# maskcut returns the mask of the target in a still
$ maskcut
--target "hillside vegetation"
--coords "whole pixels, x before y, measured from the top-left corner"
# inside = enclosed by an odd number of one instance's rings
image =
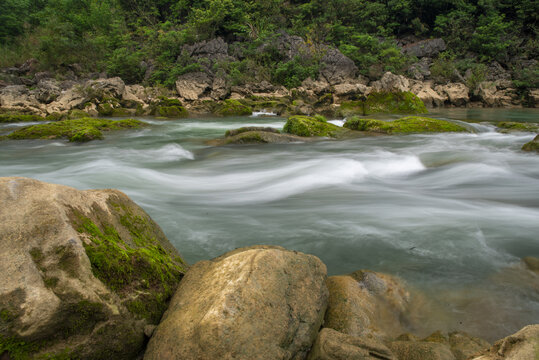
[[[1,0],[0,5],[0,67],[16,66],[31,58],[37,58],[40,70],[60,74],[73,64],[85,72],[105,72],[110,76],[119,76],[127,82],[172,87],[177,76],[205,68],[204,59],[190,57],[184,50],[186,45],[218,37],[226,41],[235,57],[211,64],[212,72],[225,74],[232,83],[240,85],[255,79],[293,87],[308,77],[317,78],[324,44],[332,45],[354,61],[362,75],[375,78],[387,71],[403,75],[417,59],[401,51],[403,45],[423,39],[442,37],[448,48],[435,56],[432,77],[450,81],[454,75],[468,73],[475,83],[483,80],[489,64],[496,61],[509,71],[516,86],[522,89],[538,87],[539,72],[536,59],[538,54],[537,25],[539,2],[532,0],[328,0],[155,0]],[[301,36],[310,45],[313,56],[284,59],[274,45],[274,39],[284,33]]]

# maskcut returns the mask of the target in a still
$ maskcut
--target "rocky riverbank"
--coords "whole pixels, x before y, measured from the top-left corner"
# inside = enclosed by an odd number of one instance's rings
[[[5,280],[0,289],[0,358],[5,359],[46,358],[119,359],[321,359],[482,359],[536,359],[539,343],[539,325],[531,325],[493,345],[470,334],[459,332],[436,332],[424,338],[424,319],[428,317],[429,298],[397,277],[365,270],[346,275],[327,277],[326,267],[317,257],[272,246],[256,246],[234,250],[214,259],[188,267],[160,229],[141,208],[118,190],[97,190],[83,191],[24,178],[0,178],[0,240],[0,268]],[[527,273],[531,282],[537,282],[537,258],[525,258],[519,270]]]
[[[317,113],[329,116],[347,115],[347,110],[364,104],[370,95],[413,92],[428,107],[536,107],[539,102],[539,89],[530,89],[525,98],[519,93],[511,80],[511,74],[497,63],[491,64],[484,80],[476,84],[469,81],[473,74],[454,74],[449,81],[442,82],[431,77],[432,58],[446,47],[442,39],[435,39],[409,45],[402,50],[417,57],[419,61],[411,66],[406,77],[388,72],[369,77],[362,76],[353,61],[336,49],[328,46],[323,47],[322,67],[318,79],[307,78],[297,87],[288,89],[281,85],[272,84],[264,80],[237,85],[226,76],[213,70],[213,65],[233,60],[237,57],[221,37],[185,47],[184,52],[194,59],[204,60],[206,66],[197,72],[186,73],[177,78],[174,89],[128,84],[118,77],[108,78],[105,73],[85,73],[76,64],[68,67],[61,73],[38,72],[39,64],[32,58],[18,68],[1,69],[0,74],[0,112],[33,114],[41,116],[68,116],[72,112],[82,111],[91,116],[118,116],[151,115],[177,118],[196,114],[241,115],[263,109],[282,115],[312,115]],[[310,46],[297,36],[282,36],[275,48],[282,57],[288,59],[305,56]],[[392,111],[397,112],[404,110],[398,107]],[[406,103],[405,99],[401,99],[399,104]],[[379,99],[391,103],[391,99]]]

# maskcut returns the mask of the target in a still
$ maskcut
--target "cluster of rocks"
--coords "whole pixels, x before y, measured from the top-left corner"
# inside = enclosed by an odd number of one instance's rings
[[[44,115],[82,110],[93,116],[100,115],[111,115],[115,116],[148,114],[166,116],[167,110],[159,111],[159,107],[167,107],[159,102],[164,97],[179,100],[192,113],[212,112],[214,106],[210,102],[218,102],[228,99],[280,99],[289,104],[295,100],[294,113],[311,115],[318,105],[338,105],[344,101],[360,99],[372,92],[389,91],[409,91],[417,95],[429,107],[456,106],[517,107],[522,105],[522,100],[510,78],[510,74],[497,63],[493,63],[488,70],[487,80],[471,90],[466,85],[466,78],[472,75],[456,76],[453,82],[441,84],[430,78],[430,69],[434,56],[445,49],[445,43],[440,38],[403,45],[403,52],[421,59],[408,70],[409,77],[387,73],[369,77],[359,75],[358,69],[352,60],[330,46],[308,44],[300,37],[282,33],[271,43],[261,45],[260,52],[267,47],[275,49],[284,60],[291,60],[297,57],[319,59],[322,64],[318,80],[307,78],[298,88],[290,89],[264,81],[234,86],[223,70],[214,70],[218,63],[241,60],[244,56],[233,46],[218,38],[191,45],[184,45],[179,56],[198,62],[201,70],[179,76],[176,82],[175,91],[138,85],[127,85],[119,78],[106,78],[106,74],[84,74],[79,66],[73,65],[62,70],[62,81],[58,80],[49,72],[37,72],[38,66],[36,60],[31,59],[18,68],[2,69],[0,75],[0,110]],[[531,90],[528,105],[535,106],[539,101],[539,89]],[[175,108],[169,116],[180,116],[182,111]],[[147,78],[151,75],[152,66],[147,64],[148,71]]]
[[[531,325],[493,345],[463,332],[434,333],[423,339],[410,333],[422,330],[422,317],[427,299],[394,276],[363,270],[347,275],[327,277],[326,267],[317,257],[274,246],[255,246],[234,250],[212,260],[200,262],[189,268],[149,216],[121,192],[114,190],[83,191],[24,178],[0,178],[0,242],[0,267],[4,280],[0,292],[0,358],[47,358],[51,357],[97,359],[294,359],[327,360],[347,359],[426,360],[514,360],[535,359],[539,345],[539,325]],[[537,259],[526,258],[530,271],[537,271]]]

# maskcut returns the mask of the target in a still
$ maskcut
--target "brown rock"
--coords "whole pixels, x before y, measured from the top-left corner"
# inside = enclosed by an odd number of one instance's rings
[[[344,334],[329,328],[323,328],[320,332],[314,345],[308,357],[308,360],[396,360],[396,358],[386,346],[376,338],[372,336],[367,336],[357,337]]]
[[[389,346],[392,352],[396,355],[399,360],[455,360],[455,358],[447,344],[436,342],[426,342],[420,341],[416,342],[412,341],[394,341]]]
[[[363,270],[348,275],[328,277],[327,283],[330,295],[324,326],[350,335],[359,336],[368,330],[383,337],[387,335],[394,336],[403,332],[412,321],[409,316],[412,303],[412,297],[410,293],[403,285],[401,281],[389,275]]]
[[[145,360],[162,359],[303,359],[313,344],[323,319],[323,315],[327,304],[326,267],[318,258],[278,247],[264,246],[255,246],[235,250],[210,261],[203,261],[194,265],[182,281],[167,311],[149,343],[145,356]]]
[[[176,89],[179,95],[182,99],[191,101],[199,99],[203,94],[211,89],[212,81],[206,73],[202,72],[196,72],[194,73],[188,73],[181,76],[177,79],[176,84]]]
[[[469,98],[469,89],[464,84],[460,83],[448,83],[450,84],[436,86],[435,90],[443,97],[446,96],[450,103],[455,106],[464,106],[468,104],[470,99]]]
[[[386,72],[381,79],[370,84],[372,85],[373,91],[380,92],[405,92],[410,90],[410,81],[405,77],[401,75],[395,75],[390,72]]]
[[[449,334],[449,338],[448,340],[451,347],[451,350],[456,359],[457,360],[465,360],[469,358],[474,355],[486,350],[490,347],[490,344],[486,341],[482,339],[475,337],[463,332],[453,332]]]
[[[480,355],[472,358],[472,360],[536,360],[539,356],[539,325],[530,325],[525,327],[516,333],[498,341],[487,351]]]

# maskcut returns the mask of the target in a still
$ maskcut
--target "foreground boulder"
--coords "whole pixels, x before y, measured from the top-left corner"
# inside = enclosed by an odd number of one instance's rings
[[[216,139],[206,142],[210,145],[214,146],[231,145],[235,144],[239,145],[260,144],[283,144],[297,142],[303,142],[313,140],[309,138],[304,138],[289,134],[283,134],[277,129],[269,127],[243,127],[238,129],[228,130],[225,134],[225,139]]]
[[[41,358],[132,359],[143,350],[145,341],[144,328],[152,324],[157,324],[182,276],[186,265],[160,229],[145,212],[119,190],[99,190],[81,191],[65,186],[49,184],[26,178],[0,178],[0,271],[2,278],[0,289],[0,358]]]
[[[321,325],[327,304],[326,266],[314,256],[286,250],[280,247],[256,246],[235,250],[213,260],[200,262],[193,266],[182,281],[168,309],[150,341],[144,358],[148,360],[162,359],[303,359],[313,344]]]

